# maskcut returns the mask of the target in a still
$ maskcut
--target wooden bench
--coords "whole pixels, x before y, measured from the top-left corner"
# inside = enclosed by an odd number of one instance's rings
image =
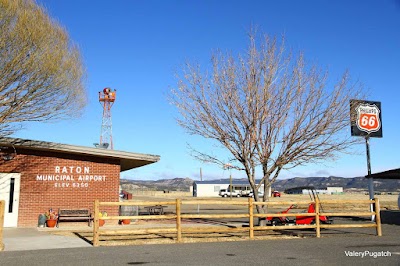
[[[59,222],[62,221],[86,221],[88,222],[88,226],[91,226],[91,223],[93,219],[89,209],[58,209],[58,214],[57,225],[55,226],[59,227]]]

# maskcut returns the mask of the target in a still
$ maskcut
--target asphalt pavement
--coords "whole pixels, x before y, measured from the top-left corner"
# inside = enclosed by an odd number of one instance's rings
[[[354,234],[345,232],[340,234],[324,234],[319,239],[312,236],[303,238],[228,242],[179,244],[167,244],[103,247],[93,247],[85,241],[75,236],[61,236],[52,234],[32,228],[5,228],[4,235],[5,251],[0,252],[0,265],[49,265],[53,264],[64,265],[133,265],[137,264],[156,265],[263,265],[274,263],[282,265],[400,265],[400,225],[383,225],[383,236],[379,237],[370,232],[365,234]]]

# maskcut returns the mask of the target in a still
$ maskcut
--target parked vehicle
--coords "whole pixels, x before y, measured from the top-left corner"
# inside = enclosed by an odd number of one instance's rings
[[[281,197],[281,193],[277,191],[273,191],[272,193],[272,197]]]
[[[249,195],[251,192],[251,190],[241,190],[241,196],[244,197],[249,197]]]
[[[281,193],[277,191],[275,191],[271,193],[272,197],[281,197]],[[244,196],[253,197],[254,194],[251,190],[251,192],[246,194],[246,195]],[[259,191],[258,194],[259,197],[263,197],[264,193]],[[243,197],[243,194],[242,195]]]
[[[227,189],[221,189],[219,192],[219,196],[224,197],[230,197],[232,194],[232,197],[240,197],[241,195],[241,193],[237,191],[233,190],[232,192]]]
[[[253,191],[251,191],[248,195],[248,197],[253,197],[254,195]],[[259,191],[258,194],[259,197],[263,197],[264,195],[265,194]]]

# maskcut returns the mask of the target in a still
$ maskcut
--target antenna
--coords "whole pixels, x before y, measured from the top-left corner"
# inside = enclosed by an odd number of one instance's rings
[[[115,101],[116,97],[116,90],[113,90],[107,87],[102,90],[104,91],[99,92],[99,101],[103,108],[102,124],[101,127],[100,141],[99,145],[95,146],[101,148],[105,149],[109,149],[107,148],[113,149],[112,128],[112,121],[111,108]]]

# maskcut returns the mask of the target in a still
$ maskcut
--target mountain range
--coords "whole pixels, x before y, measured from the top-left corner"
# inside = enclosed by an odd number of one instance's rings
[[[368,191],[368,180],[364,177],[360,177],[348,178],[331,176],[329,177],[297,177],[289,179],[277,180],[273,185],[273,190],[283,191],[289,188],[304,186],[313,186],[318,189],[323,189],[327,187],[342,187],[346,191]],[[187,191],[188,191],[193,184],[194,180],[189,178],[174,178],[172,179],[148,180],[143,180],[121,179],[120,183],[123,190],[128,190],[142,189],[155,190]],[[400,191],[400,180],[374,180],[374,187],[376,192],[391,192]],[[220,181],[229,183],[229,179],[221,179]],[[234,179],[243,181],[247,179]]]

